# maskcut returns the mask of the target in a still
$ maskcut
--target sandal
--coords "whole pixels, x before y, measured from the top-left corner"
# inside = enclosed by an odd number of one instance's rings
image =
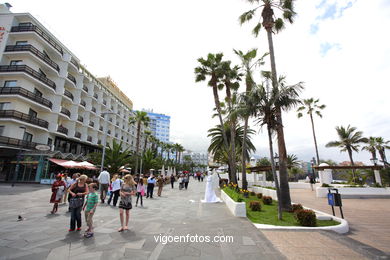
[[[125,230],[121,227],[119,230],[118,228],[118,232],[121,232]]]

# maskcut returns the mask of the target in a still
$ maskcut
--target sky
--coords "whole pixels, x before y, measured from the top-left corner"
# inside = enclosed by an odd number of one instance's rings
[[[254,7],[245,0],[164,0],[132,1],[118,0],[114,1],[86,0],[81,1],[23,0],[10,1],[13,13],[30,12],[79,58],[92,74],[99,76],[110,75],[123,91],[134,102],[134,109],[148,109],[171,116],[171,141],[180,143],[187,149],[197,152],[206,152],[210,141],[207,137],[207,130],[219,123],[211,117],[214,104],[212,90],[205,82],[195,83],[194,68],[198,66],[197,59],[211,53],[223,52],[225,59],[230,59],[236,65],[239,61],[232,49],[245,51],[257,47],[260,54],[267,52],[268,48],[265,31],[261,31],[256,39],[251,33],[254,23],[239,25],[238,18],[242,13]],[[285,75],[288,83],[293,84],[302,81],[305,87],[302,98],[319,98],[321,103],[327,106],[323,113],[323,118],[314,118],[320,158],[341,161],[348,160],[348,155],[335,148],[325,148],[326,143],[337,139],[335,127],[351,125],[363,132],[364,136],[381,136],[390,141],[389,101],[390,90],[387,78],[390,74],[390,35],[386,32],[390,26],[390,2],[386,0],[296,0],[297,16],[294,23],[278,34],[274,35],[274,43],[278,75]],[[310,160],[315,154],[309,117],[297,119],[296,110],[283,114],[287,150],[289,154],[296,154],[300,160]],[[266,132],[253,125],[257,133],[252,139],[257,149],[256,154],[261,157],[268,156],[268,145]],[[355,161],[369,162],[370,156],[366,151],[353,154]],[[268,61],[261,70],[270,70]]]

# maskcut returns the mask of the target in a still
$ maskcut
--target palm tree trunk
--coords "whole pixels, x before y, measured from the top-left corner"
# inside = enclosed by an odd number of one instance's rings
[[[285,144],[283,127],[282,120],[282,112],[280,107],[276,107],[276,117],[277,123],[276,129],[278,141],[279,161],[280,184],[281,200],[278,202],[282,204],[282,210],[290,211],[291,206],[291,201],[288,182],[287,167],[287,153]],[[277,76],[274,52],[272,37],[272,28],[267,28],[267,35],[269,47],[270,57],[271,62],[272,82],[273,88],[278,88],[277,80]]]
[[[230,155],[231,165],[232,165],[231,168],[232,173],[234,176],[235,179],[237,174],[236,165],[236,153],[235,146],[236,124],[236,120],[232,119],[230,119],[230,148],[228,152],[229,157]],[[228,104],[229,110],[233,109],[232,108],[231,90],[230,89],[228,81],[226,84],[225,82],[226,88],[226,93]],[[236,180],[235,184],[237,182]]]
[[[135,172],[137,175],[138,171],[138,163],[139,151],[140,137],[141,125],[141,121],[138,121],[137,127],[137,131],[136,148],[136,161]]]
[[[246,174],[246,142],[248,123],[248,118],[246,115],[244,125],[244,130],[242,146],[242,187],[245,191],[248,188]]]
[[[278,219],[281,220],[282,218],[282,205],[280,202],[280,191],[278,178],[276,172],[273,153],[274,155],[273,149],[272,132],[270,126],[267,125],[268,136],[269,140],[270,157],[271,163],[271,167],[276,189],[278,201]]]
[[[320,163],[320,161],[319,156],[317,143],[316,138],[314,125],[314,121],[313,118],[312,113],[310,113],[310,117],[312,126],[312,129],[313,135],[315,146],[317,161],[318,166]]]
[[[348,154],[350,159],[351,165],[352,166],[354,166],[354,162],[352,156],[352,152],[351,148],[348,149],[347,147]],[[352,169],[353,177],[353,182],[356,183],[355,169]]]

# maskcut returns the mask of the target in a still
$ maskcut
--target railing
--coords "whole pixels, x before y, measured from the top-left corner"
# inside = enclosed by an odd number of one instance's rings
[[[69,118],[71,115],[71,114],[69,110],[64,107],[61,107],[61,111],[59,111],[63,114],[68,116]]]
[[[85,86],[83,86],[83,90],[87,93],[88,93],[88,88]]]
[[[71,58],[70,63],[71,63],[78,69],[79,69],[79,65],[76,60],[72,57]]]
[[[58,71],[60,70],[59,66],[53,61],[49,58],[42,52],[40,51],[30,44],[25,44],[27,45],[10,45],[6,46],[5,51],[6,52],[11,52],[28,51],[34,54],[39,58],[45,62],[53,68]]]
[[[77,119],[79,122],[83,122],[84,120],[84,118],[83,117],[79,115]]]
[[[86,102],[83,100],[81,100],[80,102],[80,106],[81,105],[85,107],[86,106]]]
[[[0,118],[11,118],[19,120],[36,125],[47,129],[49,123],[46,121],[18,111],[14,110],[0,110]]]
[[[92,96],[96,99],[98,99],[98,94],[96,93]]]
[[[3,87],[1,88],[0,89],[0,95],[19,95],[27,98],[45,106],[51,109],[52,107],[52,102],[40,96],[21,87]]]
[[[35,149],[36,146],[41,144],[38,143],[32,142],[31,142],[24,140],[13,138],[2,136],[0,136],[0,144],[3,145],[11,146],[15,147],[31,149]]]
[[[95,122],[91,121],[89,122],[89,126],[94,127],[94,123]]]
[[[75,77],[72,75],[68,73],[67,78],[71,81],[76,85],[77,84],[76,81]]]
[[[65,89],[64,94],[64,95],[68,97],[73,101],[74,97],[72,93],[69,91]]]
[[[92,142],[92,138],[93,137],[89,136],[87,137],[87,141]]]
[[[0,68],[0,73],[3,72],[24,72],[35,78],[44,83],[50,87],[55,90],[56,88],[56,84],[51,80],[42,74],[36,71],[30,67],[26,65],[1,65]]]
[[[81,138],[81,133],[79,132],[75,132],[75,135],[73,135],[77,138]]]
[[[97,108],[93,107],[91,109],[92,112],[96,113],[96,109]]]
[[[63,51],[61,47],[46,33],[41,29],[37,26],[32,24],[31,25],[15,26],[14,25],[11,29],[11,32],[24,32],[33,31],[37,33],[39,35],[46,41],[51,45],[58,51],[63,55]]]
[[[62,133],[66,135],[68,134],[68,129],[61,125],[59,125],[57,129],[57,133],[58,132]]]

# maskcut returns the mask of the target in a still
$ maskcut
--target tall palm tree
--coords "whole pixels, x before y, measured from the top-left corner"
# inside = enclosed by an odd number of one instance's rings
[[[358,129],[355,127],[351,127],[349,124],[346,128],[342,126],[337,126],[336,129],[339,139],[338,141],[333,141],[326,144],[326,147],[339,147],[341,152],[348,152],[348,153],[350,160],[352,166],[354,166],[354,163],[352,155],[353,151],[358,152],[359,150],[359,144],[361,143],[365,143],[369,140],[368,139],[363,137],[363,132],[359,131],[355,131]],[[353,171],[353,181],[355,182],[356,180],[354,168]]]
[[[249,93],[256,84],[253,78],[253,67],[264,64],[263,59],[268,54],[264,54],[262,57],[255,61],[253,61],[257,55],[257,49],[253,49],[248,51],[244,54],[241,50],[234,50],[234,53],[240,58],[244,72],[245,76],[245,84],[246,88],[245,93]],[[243,143],[241,160],[242,164],[242,188],[247,190],[246,167],[246,158],[245,154],[246,152],[246,142]],[[246,140],[247,131],[248,125],[249,114],[244,103],[244,109],[239,105],[244,122],[244,135],[243,139]]]
[[[367,140],[366,145],[362,147],[361,151],[365,150],[371,153],[373,159],[375,159],[377,158],[376,154],[377,148],[377,138],[375,137],[369,137]]]
[[[267,33],[269,51],[270,55],[271,70],[272,76],[272,85],[276,90],[278,85],[278,80],[276,68],[275,56],[273,42],[272,33],[281,31],[285,26],[285,20],[293,24],[293,19],[296,14],[294,11],[293,0],[247,0],[251,3],[261,3],[260,5],[251,10],[242,14],[239,19],[241,24],[251,20],[258,9],[261,9],[261,19],[253,29],[253,34],[257,37],[261,28],[263,26]],[[279,162],[280,182],[282,204],[284,209],[290,208],[291,204],[291,200],[289,192],[287,166],[287,154],[284,136],[282,117],[282,108],[276,105],[276,114],[275,114],[277,122],[276,127],[276,131],[278,139]],[[278,11],[282,16],[277,19],[273,9]]]
[[[314,98],[309,98],[311,99],[304,99],[303,102],[303,106],[300,106],[297,110],[298,114],[297,115],[300,119],[303,115],[302,111],[306,110],[306,115],[307,113],[310,117],[311,122],[314,141],[316,154],[317,161],[318,165],[320,161],[319,156],[315,131],[313,116],[313,113],[317,114],[322,119],[322,115],[321,110],[322,110],[326,107],[324,104],[320,105],[318,104],[319,100],[319,99],[314,100]]]
[[[207,59],[199,58],[198,61],[200,64],[200,66],[195,68],[195,73],[196,77],[195,81],[198,82],[205,81],[207,77],[209,77],[208,86],[212,87],[214,99],[215,106],[220,123],[220,125],[225,125],[222,118],[222,114],[221,103],[219,99],[218,91],[218,87],[221,85],[221,81],[223,77],[222,69],[223,61],[222,63],[223,53],[213,54],[209,53]],[[228,152],[229,150],[229,146],[227,137],[226,133],[224,129],[222,129],[223,138],[223,142],[225,147]],[[235,177],[235,173],[229,172],[229,177],[230,181],[236,183]],[[230,155],[229,162],[230,170],[232,167],[232,160]],[[231,152],[228,153],[231,154]]]
[[[288,157],[288,164],[287,164],[289,169],[299,166],[299,164],[298,157],[294,154],[289,154]]]
[[[385,140],[381,137],[377,137],[376,140],[376,148],[378,151],[380,156],[383,163],[386,168],[390,166],[388,162],[387,161],[385,151],[386,149],[390,149],[390,141],[383,141]]]
[[[141,111],[136,111],[135,116],[129,118],[129,123],[132,124],[136,124],[137,126],[137,130],[136,149],[136,158],[137,156],[135,171],[137,174],[138,170],[138,162],[140,146],[141,128],[142,125],[145,129],[147,127],[150,121],[150,119],[147,114],[147,112]]]
[[[144,133],[144,144],[143,153],[145,153],[147,149],[148,142],[151,141],[152,134],[150,130],[145,130]]]

